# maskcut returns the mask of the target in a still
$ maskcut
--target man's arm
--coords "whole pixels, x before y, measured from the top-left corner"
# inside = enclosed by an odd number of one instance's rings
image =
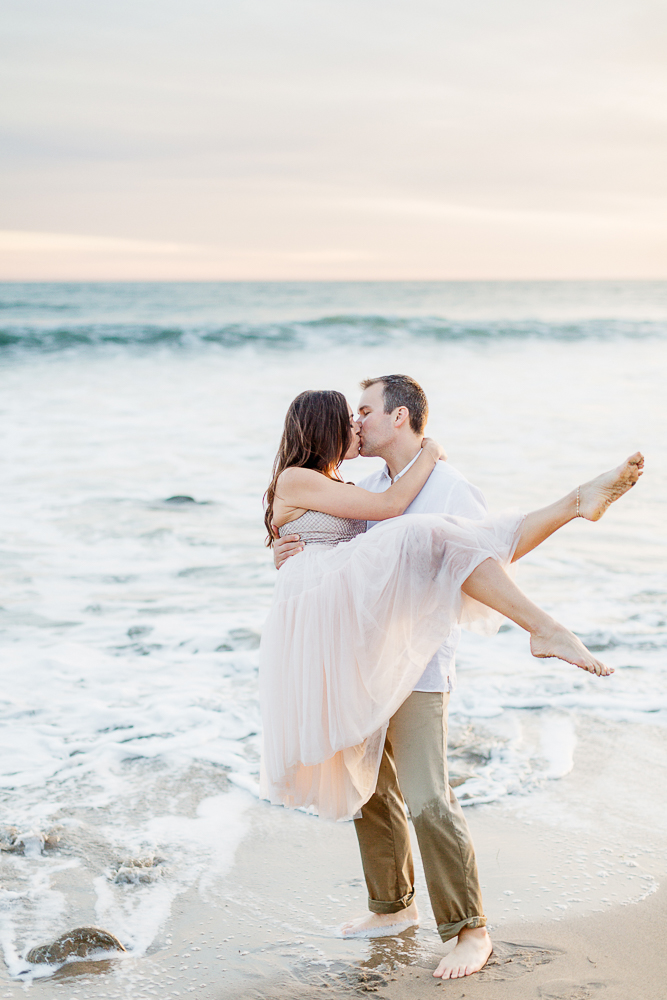
[[[298,534],[287,535],[282,537],[278,537],[277,531],[273,525],[276,538],[273,545],[274,563],[276,569],[280,569],[285,561],[292,556],[297,554],[302,551],[304,547]]]
[[[482,519],[488,514],[488,508],[484,496],[480,490],[462,477],[445,496],[440,498],[435,490],[430,510],[423,513],[443,513],[466,517],[476,521]],[[280,538],[274,525],[274,533],[276,537],[273,548],[275,568],[279,569],[287,559],[304,550],[298,534],[287,535]],[[357,485],[363,488],[372,488],[372,484],[376,478],[376,474],[371,474],[360,481]]]

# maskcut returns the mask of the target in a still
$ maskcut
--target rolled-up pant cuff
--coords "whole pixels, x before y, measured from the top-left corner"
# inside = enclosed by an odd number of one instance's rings
[[[443,923],[438,925],[438,931],[443,942],[445,942],[457,936],[462,929],[466,927],[473,929],[487,926],[487,918],[484,916],[473,916],[454,923]],[[395,912],[393,911],[380,911],[383,912]]]
[[[382,914],[386,914],[397,913],[409,907],[414,900],[415,892],[414,889],[409,893],[400,899],[393,901],[388,901],[374,900],[369,897],[368,902],[368,907],[371,912]]]

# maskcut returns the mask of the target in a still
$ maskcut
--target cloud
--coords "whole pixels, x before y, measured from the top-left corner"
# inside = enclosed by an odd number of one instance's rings
[[[93,255],[166,255],[196,253],[200,248],[183,244],[143,240],[123,239],[58,233],[0,230],[0,253],[13,254],[56,254],[69,253]]]
[[[354,249],[318,248],[309,249],[241,250],[229,247],[111,238],[59,233],[0,230],[0,273],[5,280],[62,280],[74,275],[80,280],[199,280],[245,279],[259,273],[269,277],[286,277],[296,268],[301,268],[305,274],[321,268],[355,266],[371,259],[371,255]]]
[[[4,163],[0,168],[6,229],[29,232],[93,234],[101,239],[134,241],[135,249],[69,247],[73,278],[82,260],[121,259],[153,273],[216,275],[278,276],[343,277],[660,276],[666,268],[667,248],[658,235],[667,195],[663,165],[667,147],[667,69],[657,56],[666,32],[667,12],[652,0],[561,0],[476,0],[466,5],[454,0],[317,0],[151,0],[94,5],[77,0],[5,0],[8,41],[0,70],[5,100],[0,119]],[[63,247],[31,252],[36,275],[66,272]]]

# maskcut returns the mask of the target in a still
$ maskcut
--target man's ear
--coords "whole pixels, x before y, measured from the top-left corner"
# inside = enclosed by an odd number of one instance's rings
[[[404,406],[399,406],[394,413],[394,424],[395,428],[399,428],[405,424],[406,420],[409,420],[409,412],[408,408]]]

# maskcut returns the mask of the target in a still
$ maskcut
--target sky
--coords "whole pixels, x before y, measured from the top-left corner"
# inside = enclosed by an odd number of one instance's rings
[[[667,4],[648,0],[170,0],[3,0],[0,10],[0,280],[197,280],[667,278]]]

